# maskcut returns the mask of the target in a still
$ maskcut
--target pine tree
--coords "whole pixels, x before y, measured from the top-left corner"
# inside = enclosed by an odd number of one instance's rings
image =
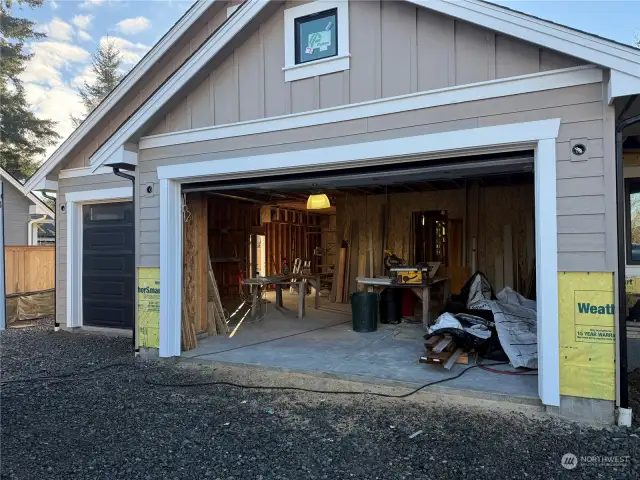
[[[38,167],[38,159],[46,153],[47,147],[54,145],[60,136],[54,129],[56,122],[39,118],[33,114],[27,101],[24,87],[18,76],[26,69],[26,64],[32,56],[23,50],[25,41],[43,39],[45,35],[34,30],[35,23],[12,15],[13,0],[0,0],[0,165],[11,174],[20,180],[24,180],[31,176]],[[32,8],[42,7],[44,0],[17,0],[18,5],[26,4]]]
[[[91,113],[102,101],[118,84],[121,80],[123,76],[119,69],[122,62],[120,52],[113,41],[108,40],[103,44],[101,44],[98,50],[92,54],[92,64],[91,71],[95,76],[95,81],[91,84],[85,81],[84,86],[79,88],[79,93],[82,102],[85,108],[85,116]],[[75,127],[77,127],[82,123],[83,119],[71,117]]]

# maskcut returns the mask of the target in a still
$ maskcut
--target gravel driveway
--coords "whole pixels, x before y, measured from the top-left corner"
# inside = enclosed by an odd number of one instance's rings
[[[99,368],[108,365],[123,364],[90,374],[46,381],[3,384],[1,398],[1,478],[66,479],[332,479],[419,479],[627,478],[639,478],[640,429],[592,429],[486,407],[450,405],[425,394],[405,400],[281,391],[250,390],[224,386],[207,386],[186,388],[150,386],[144,379],[159,383],[191,382],[233,378],[232,370],[186,364],[133,362],[130,340],[78,334],[54,333],[46,327],[2,333],[2,381]],[[566,452],[582,456],[615,455],[631,457],[628,465],[619,468],[579,464],[573,471],[561,468],[560,459]],[[237,381],[257,384],[272,378],[248,369]],[[277,375],[283,382],[287,375]]]

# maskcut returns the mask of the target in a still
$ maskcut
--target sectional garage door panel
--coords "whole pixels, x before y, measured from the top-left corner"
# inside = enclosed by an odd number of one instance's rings
[[[83,205],[83,324],[91,326],[122,328],[132,328],[134,312],[134,284],[135,280],[133,210],[132,202]]]

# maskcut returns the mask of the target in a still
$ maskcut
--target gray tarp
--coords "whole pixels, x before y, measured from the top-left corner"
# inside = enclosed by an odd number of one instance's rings
[[[497,300],[491,300],[491,287],[483,276],[477,275],[471,287],[467,307],[473,309],[492,310],[499,340],[503,349],[514,367],[538,368],[537,339],[537,322],[536,301],[527,299],[507,286],[496,295]]]

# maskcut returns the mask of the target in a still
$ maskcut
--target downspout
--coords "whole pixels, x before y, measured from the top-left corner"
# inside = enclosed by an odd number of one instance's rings
[[[626,315],[626,268],[625,223],[626,219],[624,177],[623,150],[623,132],[625,128],[640,122],[640,114],[619,122],[615,127],[616,157],[616,189],[618,249],[618,274],[617,278],[618,284],[618,317],[620,373],[620,407],[628,410],[628,377]]]
[[[136,209],[135,211],[136,205],[135,200],[136,196],[135,187],[135,176],[130,174],[124,173],[120,170],[120,167],[112,166],[114,174],[119,177],[132,181],[132,192],[133,190],[132,198],[133,214],[135,219]],[[138,351],[136,348],[136,333],[135,311],[134,316],[132,330],[132,341],[134,353],[137,357]],[[135,241],[133,246],[134,250],[133,254],[135,260],[136,256],[136,246]],[[134,222],[134,230],[135,228],[135,220]]]
[[[53,210],[54,212],[54,225],[56,226],[55,230],[54,245],[54,277],[55,283],[54,288],[57,287],[57,252],[58,248],[57,243],[57,238],[58,234],[57,225],[55,222],[55,215],[57,215],[57,196],[53,196],[49,195],[47,191],[41,191],[42,196],[52,201],[54,206]],[[58,332],[60,327],[57,318],[57,288],[54,294],[54,332]]]
[[[43,215],[42,217],[35,219],[30,220],[28,223],[28,245],[32,246],[34,245],[33,241],[33,228],[34,224],[43,223],[43,221],[47,219],[47,215]],[[35,245],[37,245],[37,241],[36,243]]]

